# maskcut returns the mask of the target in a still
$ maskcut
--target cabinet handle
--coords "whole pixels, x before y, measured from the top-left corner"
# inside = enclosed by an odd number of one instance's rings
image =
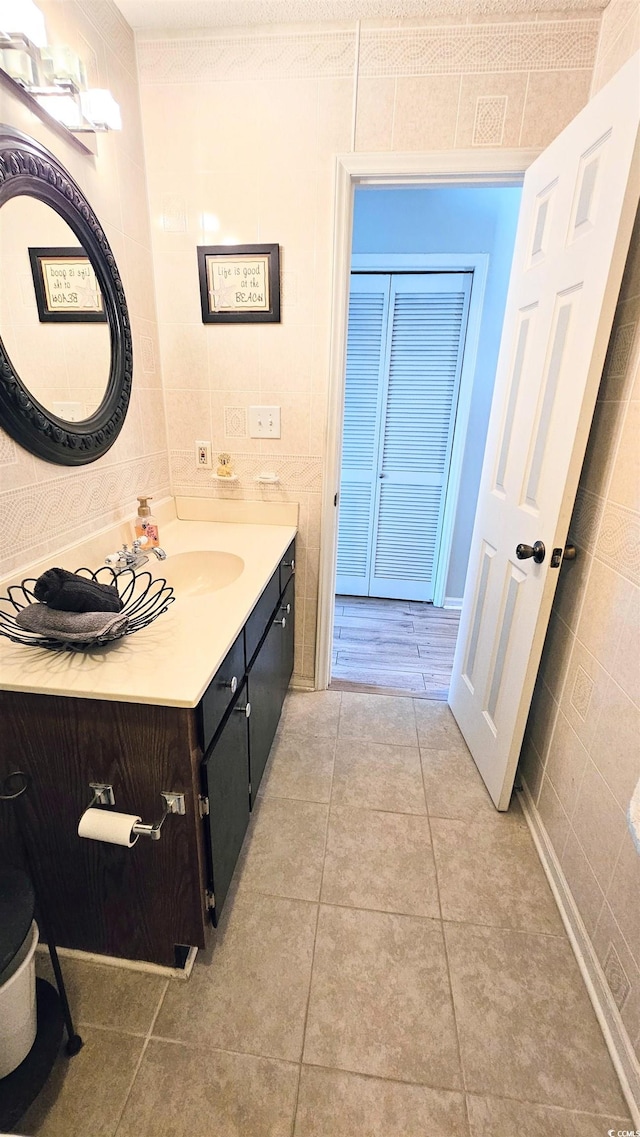
[[[291,605],[292,604],[288,603],[286,605],[282,605],[280,610],[284,612],[288,615],[290,614],[291,610]]]
[[[251,705],[249,701],[243,706],[236,706],[234,709],[235,712],[242,713],[248,719],[251,713]]]
[[[286,617],[283,616],[282,619],[278,620],[278,619],[274,620],[274,624],[277,625],[281,625],[283,629],[286,627]]]
[[[235,694],[238,684],[237,677],[233,676],[230,681],[225,682],[221,685],[225,688],[229,688],[232,694]]]
[[[295,560],[294,558],[289,562],[283,562],[281,566],[285,568],[290,567],[293,574],[294,572],[295,574]]]

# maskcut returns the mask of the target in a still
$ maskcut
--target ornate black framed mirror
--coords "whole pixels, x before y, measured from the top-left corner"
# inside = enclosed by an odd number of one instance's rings
[[[83,465],[97,460],[113,445],[124,423],[131,395],[133,355],[131,331],[124,290],[114,257],[100,223],[80,188],[54,155],[34,139],[0,123],[0,424],[20,445],[46,461],[66,465]],[[50,254],[37,260],[43,279],[35,281],[33,252]],[[43,320],[43,297],[56,318]],[[80,323],[77,312],[102,313]]]

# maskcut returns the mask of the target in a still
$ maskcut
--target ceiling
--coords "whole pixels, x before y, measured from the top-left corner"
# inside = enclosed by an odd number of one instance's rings
[[[559,11],[592,12],[604,9],[610,0],[114,0],[130,26],[142,32],[165,30],[180,31],[258,25],[352,21],[358,19],[383,19],[448,17],[460,21],[469,16],[487,14],[533,14]]]

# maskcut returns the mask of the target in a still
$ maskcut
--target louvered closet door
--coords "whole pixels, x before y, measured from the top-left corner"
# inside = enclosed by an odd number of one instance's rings
[[[383,421],[378,460],[378,484],[375,503],[369,589],[370,596],[428,601],[432,600],[466,331],[472,274],[468,273],[393,274],[391,284],[382,417]]]
[[[388,274],[354,274],[351,278],[347,348],[345,401],[340,498],[336,591],[349,595],[367,595],[369,590],[371,542],[376,490],[382,397],[384,392],[384,374],[389,303],[390,279]]]

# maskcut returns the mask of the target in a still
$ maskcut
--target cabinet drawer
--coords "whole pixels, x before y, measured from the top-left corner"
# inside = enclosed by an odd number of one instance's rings
[[[200,703],[200,725],[202,749],[206,751],[229,705],[242,684],[244,675],[244,648],[243,633],[241,632],[228,653],[209,686]]]
[[[276,570],[258,601],[245,626],[246,663],[248,668],[266,631],[280,597],[279,569]]]
[[[279,568],[280,594],[281,596],[289,581],[295,572],[295,538],[282,558]]]

